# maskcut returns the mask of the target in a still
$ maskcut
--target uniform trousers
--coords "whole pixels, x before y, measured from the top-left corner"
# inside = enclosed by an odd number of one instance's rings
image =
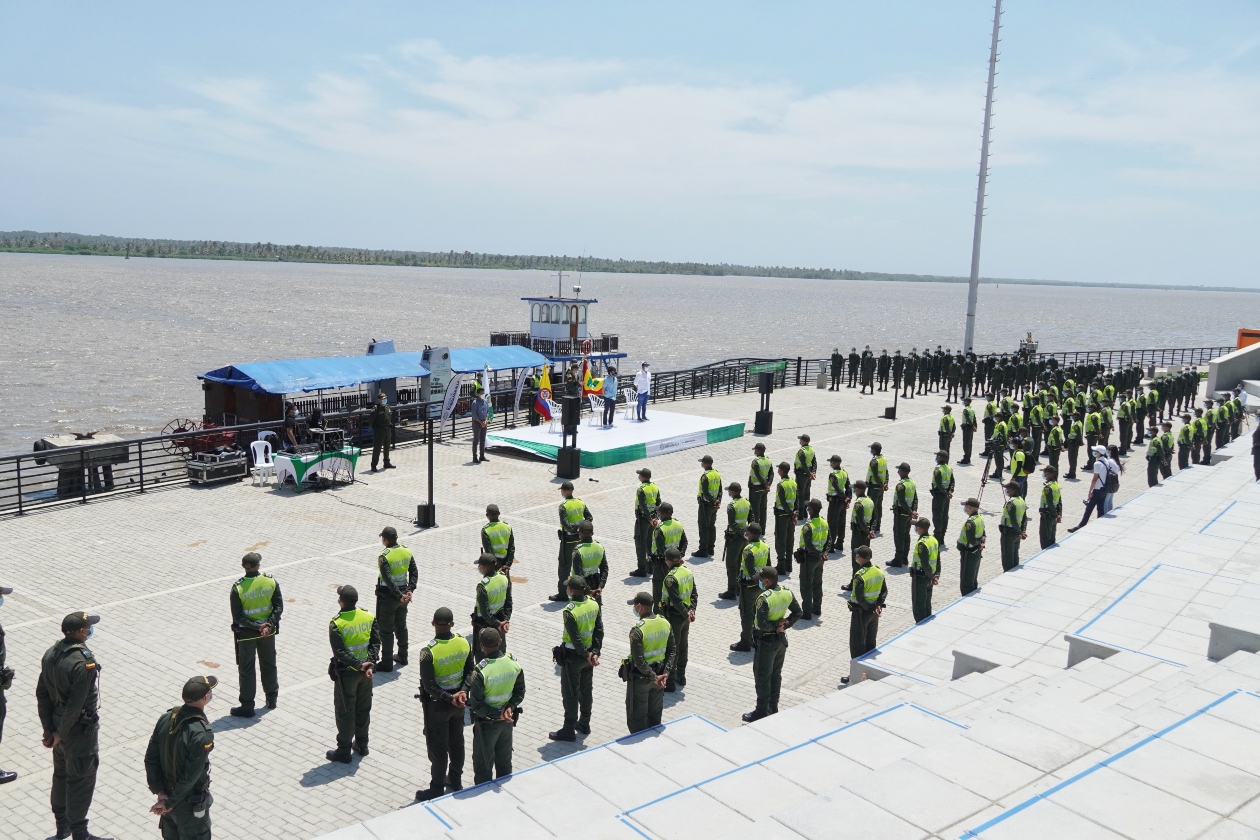
[[[757,633],[754,639],[754,648],[753,671],[758,708],[768,713],[777,712],[781,688],[781,674],[788,644],[785,635],[778,633]]]
[[[474,421],[472,425],[472,458],[475,463],[485,458],[485,452],[487,428],[479,423]]]
[[[236,641],[236,659],[238,671],[239,701],[243,707],[253,708],[255,704],[257,685],[256,670],[260,668],[262,685],[266,698],[272,701],[278,694],[278,682],[276,658],[276,638],[274,634],[268,636]]]
[[[663,689],[654,680],[635,675],[626,684],[626,705],[627,725],[629,732],[633,734],[661,724],[663,709]]]
[[[336,742],[338,752],[348,754],[354,742],[362,749],[368,747],[370,718],[373,695],[373,681],[360,671],[346,669],[337,671],[334,689],[334,702],[337,732]]]
[[[462,788],[462,775],[465,759],[464,710],[449,702],[431,700],[426,697],[422,702],[424,718],[424,733],[431,772],[430,790],[435,796],[442,795],[446,786],[456,789]]]
[[[572,556],[580,541],[575,533],[572,537],[562,536],[559,540],[559,550],[557,564],[557,593],[567,596],[567,581],[572,572]]]
[[[893,510],[893,533],[895,549],[895,554],[892,566],[907,566],[911,541],[910,534],[911,511]]]
[[[392,431],[388,426],[379,430],[373,429],[373,443],[371,469],[377,469],[378,460],[382,452],[384,453],[384,466],[388,468],[391,464],[390,459],[390,451]]]
[[[1159,483],[1160,471],[1160,467],[1162,462],[1162,458],[1147,458],[1147,473],[1148,487],[1154,487]]]
[[[810,495],[812,487],[812,478],[810,472],[798,471],[795,472],[795,477],[798,487],[797,502],[796,502],[798,518],[803,520],[808,519],[807,507],[810,500]]]
[[[1190,463],[1191,447],[1184,445],[1178,446],[1178,469],[1183,470],[1189,467]]]
[[[1055,511],[1040,511],[1039,532],[1040,547],[1044,550],[1057,542],[1057,516]]]
[[[211,826],[210,807],[213,803],[213,796],[208,789],[199,794],[195,795],[177,805],[172,811],[161,816],[159,820],[159,831],[163,840],[211,840]],[[194,797],[197,801],[191,801]]]
[[[874,505],[871,523],[871,530],[879,533],[881,530],[883,509],[882,502],[885,492],[882,485],[868,485],[867,491],[867,495],[872,501]]]
[[[938,450],[944,451],[948,454],[950,453],[952,441],[954,436],[953,433],[938,432]]]
[[[741,628],[739,643],[744,646],[752,645],[752,631],[756,600],[760,593],[760,589],[757,580],[746,580],[740,582],[739,591],[739,605]]]
[[[1019,529],[1015,527],[999,526],[1001,554],[1001,560],[1004,572],[1014,569],[1019,563],[1020,533]]]
[[[946,532],[948,527],[950,503],[949,493],[945,491],[933,491],[932,496],[932,534],[944,548],[945,545]]]
[[[675,611],[671,611],[665,616],[669,622],[676,646],[676,654],[673,669],[670,673],[669,683],[685,682],[689,651],[689,631],[691,624],[686,613],[680,614]]]
[[[800,561],[799,568],[799,586],[801,593],[801,605],[804,615],[822,616],[821,608],[823,593],[823,576],[825,561],[820,558],[808,558]]]
[[[960,594],[964,596],[978,588],[978,574],[981,562],[982,549],[969,550],[960,548]]]
[[[566,648],[565,658],[560,672],[562,701],[564,712],[564,728],[571,731],[577,723],[589,727],[593,697],[593,667],[588,660],[580,656],[573,650]]]
[[[756,521],[761,527],[764,536],[766,530],[767,504],[768,492],[765,488],[750,487],[748,499],[749,498],[751,508],[750,515],[750,521]]]
[[[70,739],[64,739],[53,748],[53,770],[50,799],[51,809],[58,827],[66,827],[73,832],[85,832],[88,824],[88,813],[93,798],[99,764],[98,751],[98,724],[78,724],[74,730],[75,734]]]
[[[1080,443],[1070,443],[1067,445],[1068,467],[1067,477],[1075,477],[1076,475]]]
[[[783,513],[775,512],[775,537],[776,567],[780,575],[790,574],[792,569],[792,556],[795,531],[795,521],[792,512]]]
[[[877,636],[879,617],[872,609],[863,609],[850,605],[851,617],[850,640],[850,653],[851,659],[855,659],[875,649],[877,642]]]
[[[826,549],[829,552],[838,548],[843,551],[844,545],[846,518],[847,510],[845,504],[845,496],[837,496],[828,500],[827,521],[829,534]]]
[[[727,586],[724,593],[739,593],[739,573],[743,549],[747,545],[743,537],[726,534],[724,541],[724,563],[726,571]]]
[[[408,604],[389,595],[383,595],[378,593],[376,597],[376,618],[381,640],[381,657],[380,662],[384,665],[392,667],[396,636],[399,657],[407,657],[409,639],[407,620]]]
[[[975,429],[969,426],[964,426],[962,429],[962,442],[963,456],[961,460],[962,463],[970,463],[973,446],[973,442]]]
[[[634,538],[636,561],[636,569],[638,573],[643,574],[647,573],[647,557],[651,540],[652,528],[650,519],[640,515],[636,515],[634,526]]]
[[[501,720],[478,719],[473,722],[473,753],[474,783],[479,784],[509,775],[512,771],[513,743],[513,723]]]
[[[933,588],[932,577],[926,572],[921,572],[917,570],[911,570],[911,598],[914,621],[918,623],[932,615],[932,600]]]
[[[698,501],[698,525],[699,543],[697,553],[701,556],[713,558],[717,536],[716,525],[717,509],[712,502]]]

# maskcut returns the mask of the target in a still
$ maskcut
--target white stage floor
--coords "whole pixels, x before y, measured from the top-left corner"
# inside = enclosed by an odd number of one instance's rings
[[[613,427],[606,429],[584,423],[579,427],[577,442],[581,453],[580,466],[591,468],[607,466],[651,457],[739,437],[744,434],[744,422],[651,410],[647,421],[642,422],[618,417]],[[488,447],[508,447],[528,451],[556,461],[562,440],[558,421],[551,432],[546,424],[535,427],[526,426],[488,435],[487,442]]]

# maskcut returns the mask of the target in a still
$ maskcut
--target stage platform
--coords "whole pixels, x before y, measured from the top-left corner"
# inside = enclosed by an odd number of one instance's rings
[[[577,440],[581,453],[580,465],[589,468],[603,467],[675,452],[740,437],[744,434],[744,422],[651,410],[647,421],[627,420],[619,416],[612,427],[606,429],[584,423],[579,427]],[[487,446],[516,448],[556,460],[563,439],[557,422],[553,433],[546,424],[535,427],[526,426],[487,436]]]

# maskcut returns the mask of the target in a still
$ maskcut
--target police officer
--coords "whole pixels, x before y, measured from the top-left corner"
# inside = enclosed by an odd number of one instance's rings
[[[816,499],[811,499],[807,507],[808,519],[801,527],[798,550],[800,566],[800,584],[803,606],[803,618],[808,621],[816,616],[821,618],[824,563],[827,559],[827,546],[830,541],[828,524],[821,516],[822,502]]]
[[[469,641],[453,633],[453,613],[449,608],[441,607],[433,615],[434,638],[422,648],[418,656],[420,679],[419,693],[424,719],[424,733],[430,766],[430,783],[428,788],[416,790],[415,801],[425,801],[442,796],[448,788],[452,791],[463,790],[462,775],[465,756],[464,721],[468,698],[466,686],[475,668],[475,662]]]
[[[1060,455],[1064,444],[1064,432],[1060,425],[1060,416],[1056,413],[1050,413],[1048,420],[1050,426],[1046,433],[1045,450],[1048,465],[1054,467],[1057,475],[1059,468]]]
[[[475,635],[481,629],[488,628],[495,629],[500,635],[500,648],[506,651],[506,635],[510,628],[510,622],[513,610],[512,588],[510,576],[496,564],[494,556],[487,552],[481,555],[476,562],[477,570],[483,576],[476,586],[474,611],[470,616]]]
[[[940,544],[937,538],[928,533],[933,524],[925,518],[919,518],[915,524],[917,541],[911,555],[910,565],[912,612],[916,623],[921,622],[932,615],[932,599],[933,589],[939,582],[939,552]]]
[[[878,622],[887,597],[887,585],[883,571],[871,564],[872,553],[869,547],[865,546],[855,552],[855,559],[859,567],[852,580],[848,596],[848,606],[851,613],[850,642],[850,658],[855,659],[873,650],[877,644]],[[841,683],[849,683],[849,676],[844,676]]]
[[[261,557],[257,552],[249,552],[241,559],[245,575],[230,588],[229,597],[234,638],[239,690],[239,706],[231,708],[230,715],[251,719],[255,714],[254,710],[257,686],[255,656],[260,669],[267,708],[276,709],[278,694],[278,682],[276,660],[276,637],[284,607],[284,601],[278,584],[270,575],[259,572]]]
[[[889,376],[892,362],[887,350],[883,349],[880,355],[876,361],[877,367],[877,375],[879,386],[879,391],[888,391]]]
[[[942,408],[942,416],[938,425],[938,450],[944,450],[947,454],[950,450],[955,433],[956,427],[956,421],[952,414],[952,406],[945,404]]]
[[[498,566],[506,571],[513,564],[515,555],[514,533],[510,525],[500,520],[500,508],[495,504],[489,504],[486,509],[487,524],[481,529],[481,542],[482,552],[488,552],[494,555]]]
[[[58,838],[72,837],[76,840],[93,840],[96,836],[88,832],[88,812],[93,798],[98,766],[99,697],[98,693],[99,665],[86,643],[101,617],[77,611],[64,617],[61,626],[63,637],[43,654],[36,692],[39,716],[43,732],[42,744],[53,751],[53,774],[50,800]]]
[[[777,713],[781,687],[781,677],[787,645],[786,631],[801,617],[801,610],[793,593],[779,584],[777,571],[767,565],[759,570],[759,593],[755,601],[753,639],[754,650],[753,669],[757,705],[753,711],[741,716],[746,723]]]
[[[865,393],[867,388],[870,388],[870,393],[874,393],[875,381],[875,370],[876,366],[875,357],[868,344],[864,350],[861,359],[861,387],[860,394]]]
[[[855,574],[859,566],[855,553],[857,549],[864,546],[868,547],[875,534],[874,528],[872,523],[875,509],[874,503],[867,495],[868,484],[860,480],[854,483],[855,496],[852,502],[850,556],[853,570]],[[849,591],[850,583],[841,587],[842,591]]]
[[[873,531],[877,534],[881,532],[882,516],[882,504],[883,496],[888,488],[888,471],[887,462],[882,453],[882,445],[876,441],[869,446],[872,458],[869,464],[866,478],[867,494],[874,505],[873,519],[871,523]]]
[[[751,517],[751,504],[741,496],[742,488],[739,483],[733,482],[728,485],[727,489],[730,500],[727,506],[727,524],[724,534],[724,563],[727,574],[727,589],[717,596],[723,600],[737,600],[739,596],[739,568],[743,550],[746,543],[745,536]]]
[[[731,651],[746,652],[752,650],[752,632],[756,598],[760,591],[758,586],[760,569],[770,563],[770,548],[762,539],[761,527],[754,522],[749,524],[746,532],[747,542],[741,554],[739,574],[739,610],[741,626],[741,632],[739,641],[730,645]]]
[[[587,596],[587,586],[584,577],[572,575],[567,582],[569,601],[562,614],[563,630],[562,645],[556,649],[560,675],[564,722],[560,730],[550,732],[548,736],[551,740],[571,742],[576,740],[577,733],[589,734],[591,713],[593,702],[593,669],[598,666],[604,633],[600,605]]]
[[[830,359],[830,391],[835,391],[840,389],[844,362],[844,357],[840,354],[838,347],[833,349]]]
[[[511,655],[503,652],[499,632],[486,627],[478,634],[478,643],[484,658],[477,664],[469,680],[468,703],[473,722],[473,749],[474,783],[480,784],[512,774],[513,730],[520,705],[525,695],[525,682],[522,668]]]
[[[774,506],[775,532],[776,569],[781,576],[791,574],[793,543],[797,519],[796,510],[798,494],[798,486],[796,481],[789,477],[789,465],[782,461],[778,466],[779,482],[777,486]]]
[[[661,724],[663,706],[663,692],[675,658],[676,644],[668,620],[655,614],[652,596],[646,592],[640,592],[627,602],[632,607],[636,620],[629,633],[630,656],[622,663],[626,673],[626,709],[628,731],[633,734]]]
[[[418,582],[418,569],[411,551],[397,542],[397,530],[391,526],[386,526],[380,534],[383,549],[378,556],[378,581],[376,587],[376,616],[381,639],[381,660],[375,671],[382,672],[392,671],[395,661],[400,665],[407,664],[408,643],[407,612]],[[398,643],[398,655],[394,656],[394,642],[396,634]]]
[[[722,489],[721,477],[718,471],[713,469],[713,460],[711,456],[705,455],[699,459],[704,471],[699,480],[697,496],[698,510],[698,548],[691,556],[710,558],[714,556],[716,540],[716,516],[721,503]]]
[[[815,450],[810,446],[810,436],[806,434],[801,434],[798,439],[800,446],[794,460],[793,472],[797,486],[797,505],[796,510],[798,519],[804,519],[806,515],[806,505],[810,498],[812,483],[817,474],[817,459]]]
[[[566,586],[567,580],[571,573],[572,561],[572,554],[579,540],[578,526],[583,520],[594,521],[592,516],[584,503],[574,496],[574,487],[571,481],[564,481],[561,486],[562,501],[559,506],[560,528],[557,533],[560,542],[557,575],[558,580],[556,593],[547,597],[549,601],[558,602],[567,600]]]
[[[1062,520],[1062,512],[1061,489],[1057,481],[1057,469],[1051,465],[1042,469],[1044,482],[1039,502],[1039,514],[1040,518],[1039,531],[1040,547],[1044,549],[1054,545],[1057,540],[1057,526]]]
[[[971,407],[972,398],[965,395],[962,399],[964,406],[962,410],[962,417],[959,426],[962,433],[962,441],[963,457],[957,463],[961,465],[970,465],[974,436],[977,426],[977,420],[975,412]]]
[[[651,480],[652,474],[650,469],[643,468],[636,471],[639,481],[636,491],[634,530],[634,537],[636,556],[636,567],[629,575],[633,577],[645,577],[649,574],[647,560],[652,539],[653,525],[660,502],[660,490]]]
[[[892,388],[894,392],[900,392],[902,383],[902,378],[906,360],[902,355],[899,348],[894,353],[891,363],[892,379]]]
[[[609,572],[605,548],[593,538],[593,523],[584,520],[579,526],[579,543],[573,554],[572,561],[572,574],[582,578],[585,582],[587,595],[602,607],[602,591],[606,583]]]
[[[765,444],[758,442],[753,449],[755,456],[750,466],[749,483],[749,500],[752,507],[753,518],[761,527],[764,533],[767,523],[767,501],[770,489],[773,482],[773,474],[774,468],[771,461],[765,455]]]
[[[967,499],[963,504],[967,517],[960,532],[956,546],[960,553],[960,593],[964,596],[978,588],[978,574],[985,544],[985,523],[979,513],[980,503],[975,497]]]
[[[861,361],[861,358],[857,352],[856,347],[852,347],[847,359],[848,363],[848,388],[856,387],[857,378]]]
[[[668,551],[675,550],[681,557],[687,547],[687,538],[684,528],[673,516],[673,506],[668,503],[662,503],[659,508],[659,519],[654,521],[651,558],[653,593],[654,598],[659,602],[664,580],[669,569],[666,556]]]
[[[895,487],[892,508],[894,519],[893,532],[895,548],[895,558],[886,566],[893,568],[908,566],[911,543],[910,536],[911,521],[918,519],[918,500],[916,484],[909,476],[911,469],[908,463],[903,462],[897,468],[900,479]]]
[[[936,465],[933,471],[930,487],[933,533],[939,547],[943,547],[943,542],[946,538],[949,516],[949,509],[955,487],[955,477],[948,463],[948,452],[938,451],[936,458]]]
[[[3,733],[3,726],[6,714],[6,708],[5,691],[11,687],[14,672],[6,667],[6,658],[5,637],[3,627],[0,625],[0,741],[2,741]],[[11,782],[17,778],[18,773],[0,769],[0,784]],[[4,602],[4,596],[12,593],[13,589],[9,587],[0,587],[0,607]]]
[[[378,460],[383,451],[384,457],[384,469],[394,468],[390,460],[390,452],[392,440],[392,426],[391,417],[387,402],[387,395],[383,392],[378,395],[377,403],[372,407],[369,416],[369,422],[373,435],[373,445],[371,467],[372,472],[377,471]]]
[[[1018,488],[1016,492],[1022,499],[1027,497],[1027,478],[1032,468],[1026,451],[1023,444],[1023,439],[1018,435],[1012,435],[1011,440],[1012,452],[1010,462],[1010,468],[1012,481]]]
[[[916,350],[912,348],[912,350],[906,360],[904,368],[904,385],[901,397],[913,399],[915,391],[915,384],[919,361],[919,357]]]
[[[205,710],[219,681],[213,676],[199,676],[187,680],[182,691],[183,704],[161,714],[149,741],[144,760],[147,781],[150,791],[159,798],[149,811],[159,816],[159,830],[164,840],[208,840],[211,836],[211,821],[209,810],[214,800],[210,792],[210,754],[214,747],[214,737]]]
[[[1150,428],[1149,441],[1146,455],[1148,487],[1153,487],[1160,483],[1160,469],[1165,461],[1166,455],[1156,422],[1152,422]]]
[[[827,478],[827,520],[829,539],[827,549],[828,553],[838,549],[843,555],[844,549],[845,526],[848,508],[851,503],[853,493],[848,474],[842,467],[842,457],[834,453],[829,459],[830,471]]]
[[[352,749],[364,757],[368,755],[369,730],[373,691],[372,679],[379,659],[381,644],[377,622],[371,613],[358,608],[358,592],[352,585],[343,585],[337,589],[339,612],[329,623],[329,639],[332,652],[330,674],[334,679],[334,702],[337,732],[337,749],[327,751],[326,756],[330,762],[351,763]]]
[[[1066,412],[1063,417],[1064,423],[1067,427],[1065,434],[1066,448],[1068,460],[1068,472],[1065,476],[1066,479],[1073,480],[1077,478],[1076,474],[1079,450],[1083,442],[1083,414],[1074,411],[1070,416]]]
[[[1177,439],[1178,469],[1183,470],[1190,466],[1190,459],[1193,446],[1192,439],[1193,432],[1192,417],[1188,414],[1181,414],[1183,425],[1178,432]]]
[[[1005,485],[1008,496],[1003,508],[1002,518],[999,528],[1001,539],[1001,560],[1004,572],[1014,569],[1019,563],[1020,541],[1026,539],[1027,519],[1027,507],[1025,499],[1019,494],[1020,484],[1013,480]]]
[[[689,628],[696,618],[696,606],[698,602],[698,593],[694,576],[685,566],[682,554],[675,549],[666,550],[665,557],[669,570],[663,582],[661,595],[658,601],[658,612],[669,621],[676,646],[676,658],[665,687],[666,692],[675,692],[677,686],[687,686],[686,671],[689,653]]]

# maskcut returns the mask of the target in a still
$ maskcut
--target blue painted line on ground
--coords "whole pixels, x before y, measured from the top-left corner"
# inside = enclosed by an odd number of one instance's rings
[[[940,714],[920,706],[914,703],[908,703],[909,706],[923,713],[965,730],[970,728],[966,725],[950,719]]]
[[[1232,508],[1237,502],[1236,500],[1231,502],[1198,531],[1202,534],[1222,516]]]
[[[617,815],[617,819],[622,823],[634,831],[646,840],[656,840],[652,836],[648,834],[636,825],[630,820],[621,815]]]
[[[1105,615],[1144,582],[1162,566],[1162,564],[1157,564],[1150,569],[1140,578],[1093,618],[1088,622],[1076,631],[1075,635],[1080,635],[1093,624]]]
[[[935,683],[919,678],[903,672],[897,671],[887,666],[878,663],[873,660],[866,660],[865,657],[870,655],[868,654],[858,661],[868,662],[882,671],[886,672],[891,676],[895,676],[905,678],[924,685],[935,685]]]
[[[1152,742],[1160,739],[1169,733],[1204,714],[1229,699],[1239,694],[1241,690],[1235,689],[1223,695],[1210,703],[1163,729],[1150,735],[1127,748],[1116,753],[1073,776],[1034,796],[980,825],[961,834],[959,840],[967,838],[978,838],[981,833],[995,826],[1074,783],[1111,764]]]
[[[445,828],[449,830],[455,827],[446,821],[442,816],[432,809],[428,803],[425,803],[424,807],[427,812],[441,823]]]

